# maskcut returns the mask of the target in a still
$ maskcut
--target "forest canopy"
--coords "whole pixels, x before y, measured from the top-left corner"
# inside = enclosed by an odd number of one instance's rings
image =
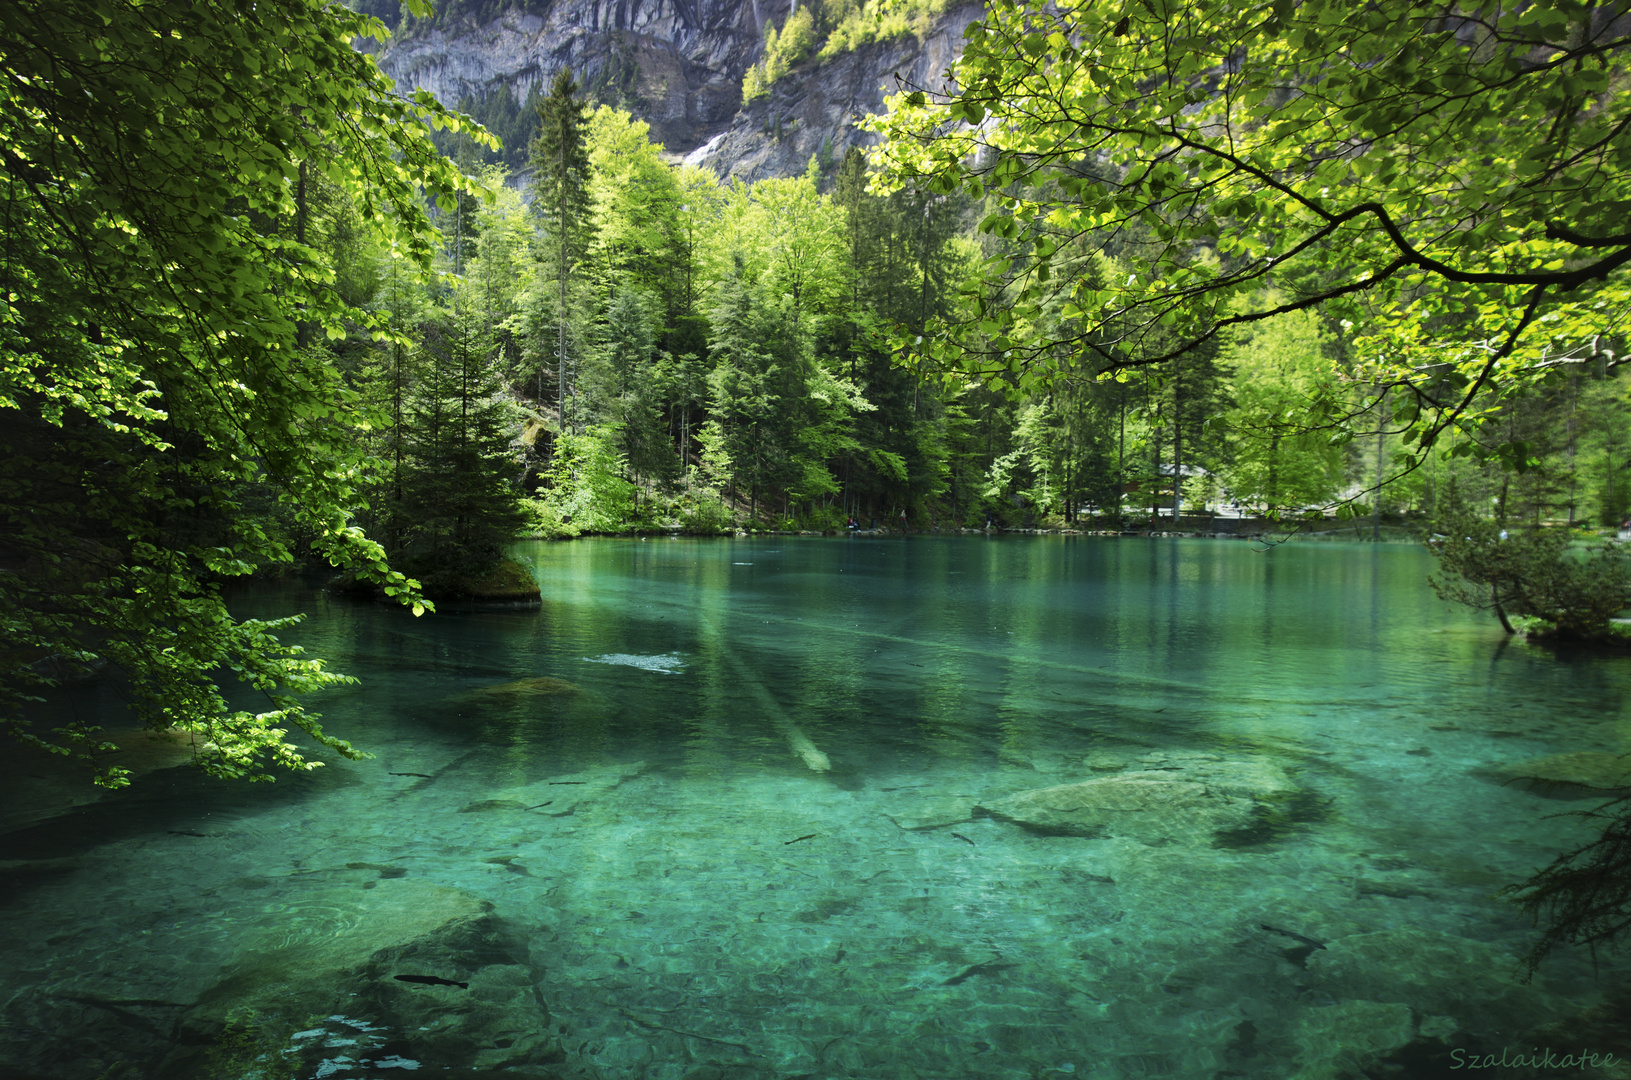
[[[1069,370],[1107,376],[1197,353],[1232,328],[1315,307],[1352,330],[1351,352],[1379,393],[1395,389],[1393,422],[1408,427],[1413,464],[1455,423],[1474,420],[1474,401],[1484,392],[1518,393],[1572,370],[1620,363],[1628,300],[1631,94],[1624,67],[1631,25],[1615,6],[1568,0],[1468,9],[1441,3],[1357,5],[1338,0],[1030,4],[999,0],[974,24],[944,86],[899,93],[875,127],[889,137],[879,156],[892,180],[991,200],[980,231],[1007,241],[989,255],[962,317],[941,327],[927,351],[949,369],[1036,387]],[[1071,272],[1088,253],[1115,254],[1129,271],[1099,278]],[[1347,404],[1309,399],[1311,427],[1347,411]],[[1500,440],[1499,451],[1520,467],[1529,455],[1521,441]]]

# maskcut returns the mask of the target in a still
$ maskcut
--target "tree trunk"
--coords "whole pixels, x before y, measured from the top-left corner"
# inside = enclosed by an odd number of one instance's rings
[[[1181,369],[1175,365],[1174,372],[1174,402],[1173,481],[1174,485],[1173,506],[1174,530],[1178,529],[1181,520],[1182,486],[1183,479],[1182,468],[1181,407]]]
[[[1375,486],[1372,522],[1372,542],[1380,542],[1380,521],[1383,486],[1384,452],[1384,443],[1386,419],[1386,392],[1383,388],[1378,403],[1378,425],[1375,460]]]

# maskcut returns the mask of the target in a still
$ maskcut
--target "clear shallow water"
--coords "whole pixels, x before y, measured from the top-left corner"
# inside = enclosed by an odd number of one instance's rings
[[[1476,1054],[1526,1054],[1536,1045],[1628,1058],[1623,960],[1561,954],[1527,987],[1510,977],[1533,932],[1493,894],[1591,835],[1562,812],[1586,805],[1499,782],[1500,766],[1556,753],[1631,751],[1625,660],[1566,658],[1503,642],[1494,621],[1448,609],[1422,583],[1432,561],[1414,548],[1070,538],[603,541],[524,546],[547,597],[540,611],[449,612],[433,619],[334,600],[294,583],[244,594],[244,614],[312,613],[298,639],[365,683],[325,695],[325,726],[377,755],[261,786],[221,785],[175,769],[150,773],[132,792],[0,834],[6,921],[0,935],[0,1062],[33,1076],[398,1077],[413,1073],[668,1078],[1455,1075]],[[1217,834],[1053,835],[974,810],[1023,791],[1131,774],[1185,776],[1196,766],[1268,770],[1291,785],[1262,804],[1251,828]],[[81,686],[60,708],[110,708],[113,691]]]

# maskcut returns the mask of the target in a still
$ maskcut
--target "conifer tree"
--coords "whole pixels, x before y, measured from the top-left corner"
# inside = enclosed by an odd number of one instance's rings
[[[512,425],[492,337],[484,332],[482,311],[457,304],[425,327],[425,369],[411,405],[407,443],[410,459],[402,485],[406,529],[401,558],[419,574],[431,593],[458,594],[461,580],[490,568],[520,528],[519,493],[514,481],[515,455],[511,447]]]
[[[558,422],[563,433],[566,427],[567,367],[567,294],[570,277],[585,256],[591,237],[589,182],[590,166],[586,143],[587,105],[579,95],[580,87],[568,69],[556,74],[549,95],[538,102],[539,133],[530,150],[534,174],[535,209],[542,219],[546,233],[546,256],[553,262],[557,291],[556,322],[557,332]]]

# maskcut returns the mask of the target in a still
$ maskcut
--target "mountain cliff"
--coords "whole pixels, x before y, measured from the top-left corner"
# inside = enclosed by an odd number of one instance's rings
[[[744,0],[451,0],[430,20],[386,18],[396,26],[392,40],[371,50],[402,90],[426,88],[449,104],[467,109],[507,140],[507,162],[521,164],[530,127],[530,102],[562,67],[572,69],[594,98],[619,105],[651,124],[652,136],[677,158],[746,180],[802,172],[813,156],[827,168],[841,161],[846,149],[872,140],[853,126],[856,118],[878,110],[898,78],[919,84],[937,80],[956,55],[965,25],[980,15],[979,4],[955,5],[918,20],[916,32],[863,44],[825,59],[805,58],[772,83],[768,93],[743,106],[741,90],[745,74],[764,52],[765,27],[786,25],[794,5]],[[396,5],[364,1],[364,9]]]

